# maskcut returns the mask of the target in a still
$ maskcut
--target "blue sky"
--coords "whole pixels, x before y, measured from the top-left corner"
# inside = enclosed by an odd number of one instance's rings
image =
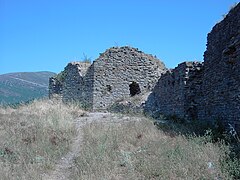
[[[231,5],[240,1],[232,0],[124,0],[18,0],[0,0],[0,74],[11,72],[42,71],[49,71],[58,72],[62,70],[68,62],[83,59],[83,54],[85,54],[93,60],[97,58],[100,53],[113,46],[120,46],[129,45],[138,48],[146,53],[154,54],[165,63],[168,68],[172,68],[182,61],[191,60],[203,60],[203,54],[206,48],[207,33],[211,30],[214,25],[222,19],[222,15],[228,12]]]

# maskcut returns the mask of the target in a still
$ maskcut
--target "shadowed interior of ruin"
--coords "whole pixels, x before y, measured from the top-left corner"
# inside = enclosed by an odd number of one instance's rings
[[[139,84],[133,81],[129,86],[130,94],[132,96],[134,96],[141,93],[141,88],[140,90]]]

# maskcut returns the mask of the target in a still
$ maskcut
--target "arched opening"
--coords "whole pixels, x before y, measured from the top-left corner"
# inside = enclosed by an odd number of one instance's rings
[[[140,94],[141,92],[140,88],[138,83],[133,81],[129,86],[130,94],[131,96],[135,96],[136,94]]]

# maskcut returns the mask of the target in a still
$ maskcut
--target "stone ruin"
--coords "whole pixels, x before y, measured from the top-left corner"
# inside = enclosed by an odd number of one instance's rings
[[[204,63],[198,62],[184,62],[178,65],[175,69],[167,70],[164,64],[156,58],[151,55],[145,54],[137,49],[129,47],[111,48],[102,53],[92,64],[88,63],[77,62],[69,63],[63,72],[56,77],[50,78],[49,91],[49,96],[54,97],[56,93],[63,101],[78,101],[84,104],[88,107],[94,110],[101,110],[106,109],[115,102],[124,98],[152,91],[145,103],[145,111],[150,112],[157,111],[166,115],[175,115],[181,118],[190,119],[198,119],[204,121],[220,120],[226,125],[230,124],[240,132],[240,32],[240,3],[238,3],[228,14],[223,20],[214,26],[207,39],[207,49],[204,54]]]
[[[235,126],[235,128],[240,130],[240,62],[240,2],[238,5],[233,8],[225,18],[225,19],[213,27],[212,31],[208,34],[207,43],[207,49],[204,54],[204,65],[203,88],[203,92],[202,107],[199,111],[198,115],[199,119],[206,120],[210,120],[216,118],[221,120],[226,123],[229,123]]]
[[[198,108],[200,104],[200,100],[203,95],[202,90],[203,64],[200,62],[184,62],[180,64],[174,69],[169,70],[163,75],[162,75],[152,92],[149,96],[145,108],[146,112],[159,112],[165,115],[176,115],[177,117],[191,119],[197,119],[196,112],[198,112]]]
[[[204,65],[198,62],[186,62],[182,63],[172,70],[167,71],[159,80],[148,99],[146,107],[146,111],[158,111],[161,113],[168,115],[176,115],[179,117],[187,119],[196,119],[204,121],[220,120],[224,124],[229,127],[229,123],[240,132],[240,48],[240,3],[229,12],[229,13],[220,23],[216,24],[208,35],[207,42],[207,49],[204,54]]]
[[[49,91],[50,98],[54,97],[56,93],[64,101],[78,101],[83,105],[94,110],[101,110],[106,109],[115,102],[124,98],[138,94],[147,92],[152,90],[162,73],[166,71],[165,65],[159,60],[151,55],[146,54],[136,48],[126,47],[115,47],[111,48],[102,53],[99,58],[95,60],[92,64],[80,62],[72,62],[67,65],[62,73],[55,77],[50,78]]]

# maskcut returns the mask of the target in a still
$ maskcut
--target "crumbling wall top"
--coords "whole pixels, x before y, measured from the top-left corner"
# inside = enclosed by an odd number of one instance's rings
[[[116,60],[122,59],[120,60],[124,61],[124,58],[131,56],[134,58],[135,57],[139,57],[140,60],[148,60],[153,61],[153,63],[158,65],[160,69],[166,69],[166,68],[163,62],[158,59],[157,57],[150,54],[147,54],[142,51],[141,51],[137,48],[132,47],[128,46],[124,46],[122,47],[112,47],[106,50],[104,53],[100,53],[100,56],[96,61],[100,60],[103,61],[107,62],[113,59],[118,59]]]
[[[64,70],[67,71],[65,70],[70,70],[70,71],[74,69],[78,71],[79,71],[79,72],[81,76],[85,76],[86,73],[88,69],[91,65],[91,62],[85,62],[76,61],[72,62],[68,63],[68,64],[65,68]]]

